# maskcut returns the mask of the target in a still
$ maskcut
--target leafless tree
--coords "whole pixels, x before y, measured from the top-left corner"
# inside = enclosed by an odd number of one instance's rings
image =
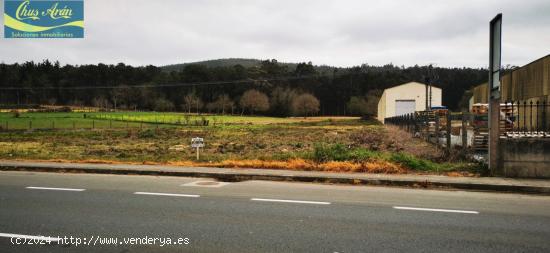
[[[183,98],[184,102],[182,106],[184,108],[190,113],[193,108],[196,109],[196,113],[198,114],[200,110],[203,106],[203,103],[201,99],[193,92],[188,94]]]
[[[268,110],[269,110],[269,100],[267,96],[263,93],[257,90],[253,89],[246,91],[241,97],[239,104],[242,110],[240,115],[244,114],[244,110],[248,110],[251,114],[257,112],[264,112]]]
[[[319,100],[314,96],[308,93],[304,93],[300,95],[296,97],[295,97],[292,103],[292,108],[295,115],[302,115],[306,117],[315,113],[319,112],[319,108],[320,104]]]

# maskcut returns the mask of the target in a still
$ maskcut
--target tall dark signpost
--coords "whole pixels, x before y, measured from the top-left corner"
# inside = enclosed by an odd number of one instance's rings
[[[490,23],[490,44],[489,67],[489,74],[488,91],[489,97],[488,99],[489,103],[489,117],[488,121],[489,125],[489,145],[488,152],[489,168],[492,174],[498,174],[498,145],[500,133],[499,134],[500,122],[500,77],[501,53],[502,19],[502,14],[498,14]]]

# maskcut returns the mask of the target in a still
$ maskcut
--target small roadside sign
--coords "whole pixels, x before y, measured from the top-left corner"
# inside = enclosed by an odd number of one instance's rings
[[[195,148],[199,148],[204,147],[204,139],[199,137],[196,137],[191,139],[191,147]]]
[[[203,148],[204,146],[204,139],[199,137],[196,137],[191,139],[191,147],[196,149],[196,159],[199,160],[200,156],[199,157],[200,152],[200,148]]]

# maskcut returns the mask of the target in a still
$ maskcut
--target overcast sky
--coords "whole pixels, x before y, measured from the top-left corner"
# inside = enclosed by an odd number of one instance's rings
[[[85,39],[6,39],[0,38],[0,61],[8,63],[47,59],[73,64],[115,63],[122,62],[133,65],[161,65],[221,58],[241,58],[276,59],[287,62],[311,61],[318,65],[351,66],[363,64],[378,65],[389,63],[408,66],[433,63],[439,66],[455,66],[486,67],[488,60],[489,21],[499,12],[503,12],[503,64],[523,65],[550,53],[550,0],[501,0],[491,1],[469,0],[435,1],[368,1],[364,0],[352,1],[343,0],[325,1],[275,0],[271,1],[247,0],[236,1],[166,0],[85,0]],[[3,0],[0,5],[3,10]]]

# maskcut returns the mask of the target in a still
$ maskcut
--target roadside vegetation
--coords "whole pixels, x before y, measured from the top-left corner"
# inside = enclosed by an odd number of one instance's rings
[[[403,173],[444,173],[454,175],[475,175],[484,171],[479,165],[462,160],[458,155],[448,156],[432,145],[419,140],[396,128],[381,125],[375,121],[348,117],[304,117],[288,118],[241,116],[188,115],[194,119],[204,118],[212,122],[207,126],[186,126],[171,123],[184,119],[185,115],[180,113],[126,113],[22,113],[17,117],[8,113],[0,113],[0,124],[7,121],[10,126],[21,124],[21,130],[0,131],[0,159],[11,159],[119,163],[160,164],[254,168],[329,171],[336,172]],[[189,145],[191,137],[203,137],[207,146],[201,151],[201,161],[195,161],[195,152]],[[54,120],[56,126],[68,126],[62,129],[41,129],[27,130],[28,119],[34,120],[33,125],[49,125]],[[93,120],[97,128],[81,127],[72,128],[72,122],[76,121],[80,125],[89,124]]]

